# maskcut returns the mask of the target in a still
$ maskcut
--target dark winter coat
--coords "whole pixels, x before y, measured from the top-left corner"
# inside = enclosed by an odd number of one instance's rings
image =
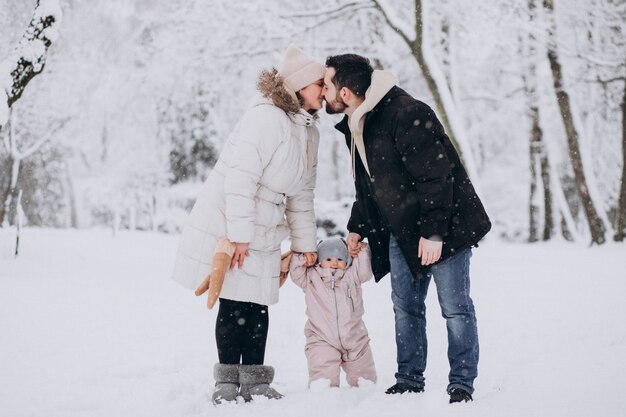
[[[348,230],[367,237],[372,251],[372,268],[377,282],[390,271],[389,254],[389,237],[391,232],[395,236],[413,274],[417,276],[421,269],[421,261],[417,256],[420,237],[443,240],[441,261],[462,249],[474,246],[491,229],[491,223],[460,160],[459,156],[432,109],[397,87],[393,87],[367,115],[364,128],[364,144],[371,177],[369,178],[360,158],[356,158],[355,173],[356,198],[348,225]],[[349,148],[351,137],[347,116],[335,127],[344,134]]]

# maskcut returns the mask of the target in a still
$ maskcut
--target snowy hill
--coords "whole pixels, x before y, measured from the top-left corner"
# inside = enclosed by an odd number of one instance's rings
[[[626,372],[626,302],[626,258],[623,244],[589,248],[565,243],[526,245],[487,241],[474,251],[472,292],[477,309],[481,350],[481,359],[473,404],[448,405],[445,391],[447,372],[445,325],[432,287],[428,300],[430,352],[426,392],[418,395],[386,396],[383,391],[394,382],[395,354],[389,280],[364,285],[366,317],[379,376],[379,384],[353,389],[308,389],[303,330],[305,319],[302,291],[290,282],[281,290],[281,303],[270,308],[270,327],[266,363],[276,367],[276,388],[285,394],[285,399],[214,407],[208,397],[213,384],[212,367],[217,358],[213,335],[216,310],[206,311],[205,303],[168,279],[177,238],[161,234],[121,232],[114,238],[109,231],[25,230],[20,259],[10,259],[11,230],[1,229],[0,242],[0,416],[83,416],[230,416],[345,416],[378,417],[396,415],[436,417],[441,416],[626,416],[626,397],[621,394],[621,382]]]

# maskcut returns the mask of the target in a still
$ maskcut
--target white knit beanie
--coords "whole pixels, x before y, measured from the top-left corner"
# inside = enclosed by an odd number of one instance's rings
[[[289,45],[284,58],[280,66],[279,73],[283,77],[285,85],[294,93],[311,84],[320,79],[324,78],[325,70],[324,66],[311,57],[305,54],[298,48],[293,45]]]

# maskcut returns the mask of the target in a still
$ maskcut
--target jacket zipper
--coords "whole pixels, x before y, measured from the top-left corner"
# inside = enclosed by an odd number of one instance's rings
[[[337,298],[335,288],[335,282],[334,273],[331,278],[331,288],[332,288],[335,305],[336,314],[337,332],[339,340],[340,345],[345,352],[346,350],[341,339],[340,331],[338,307]]]

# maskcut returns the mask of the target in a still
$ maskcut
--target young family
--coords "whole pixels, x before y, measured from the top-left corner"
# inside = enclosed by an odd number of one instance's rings
[[[373,69],[366,58],[353,54],[331,56],[322,64],[291,45],[278,69],[262,71],[257,82],[258,98],[251,103],[227,140],[218,161],[203,186],[182,233],[172,278],[191,289],[214,280],[218,248],[228,245],[226,272],[217,291],[219,303],[215,333],[219,361],[214,368],[215,388],[212,401],[217,404],[241,398],[249,402],[256,394],[275,399],[283,396],[271,387],[275,368],[264,364],[270,305],[277,303],[282,270],[289,269],[292,281],[304,290],[308,321],[304,327],[310,384],[321,379],[338,387],[341,368],[349,385],[357,387],[360,379],[376,382],[377,376],[368,334],[362,318],[364,312],[361,285],[373,276],[377,282],[390,272],[397,352],[396,383],[386,390],[387,395],[424,392],[427,351],[425,300],[431,278],[435,283],[440,307],[447,326],[450,371],[447,390],[451,403],[472,400],[479,356],[476,316],[470,293],[470,261],[472,250],[492,226],[456,151],[432,109],[398,87],[392,73]],[[313,205],[319,138],[316,122],[324,101],[327,113],[345,113],[344,119],[335,126],[345,137],[351,159],[356,195],[347,227],[347,240],[335,236],[317,243],[315,215]],[[280,256],[281,241],[290,236],[292,254]]]

